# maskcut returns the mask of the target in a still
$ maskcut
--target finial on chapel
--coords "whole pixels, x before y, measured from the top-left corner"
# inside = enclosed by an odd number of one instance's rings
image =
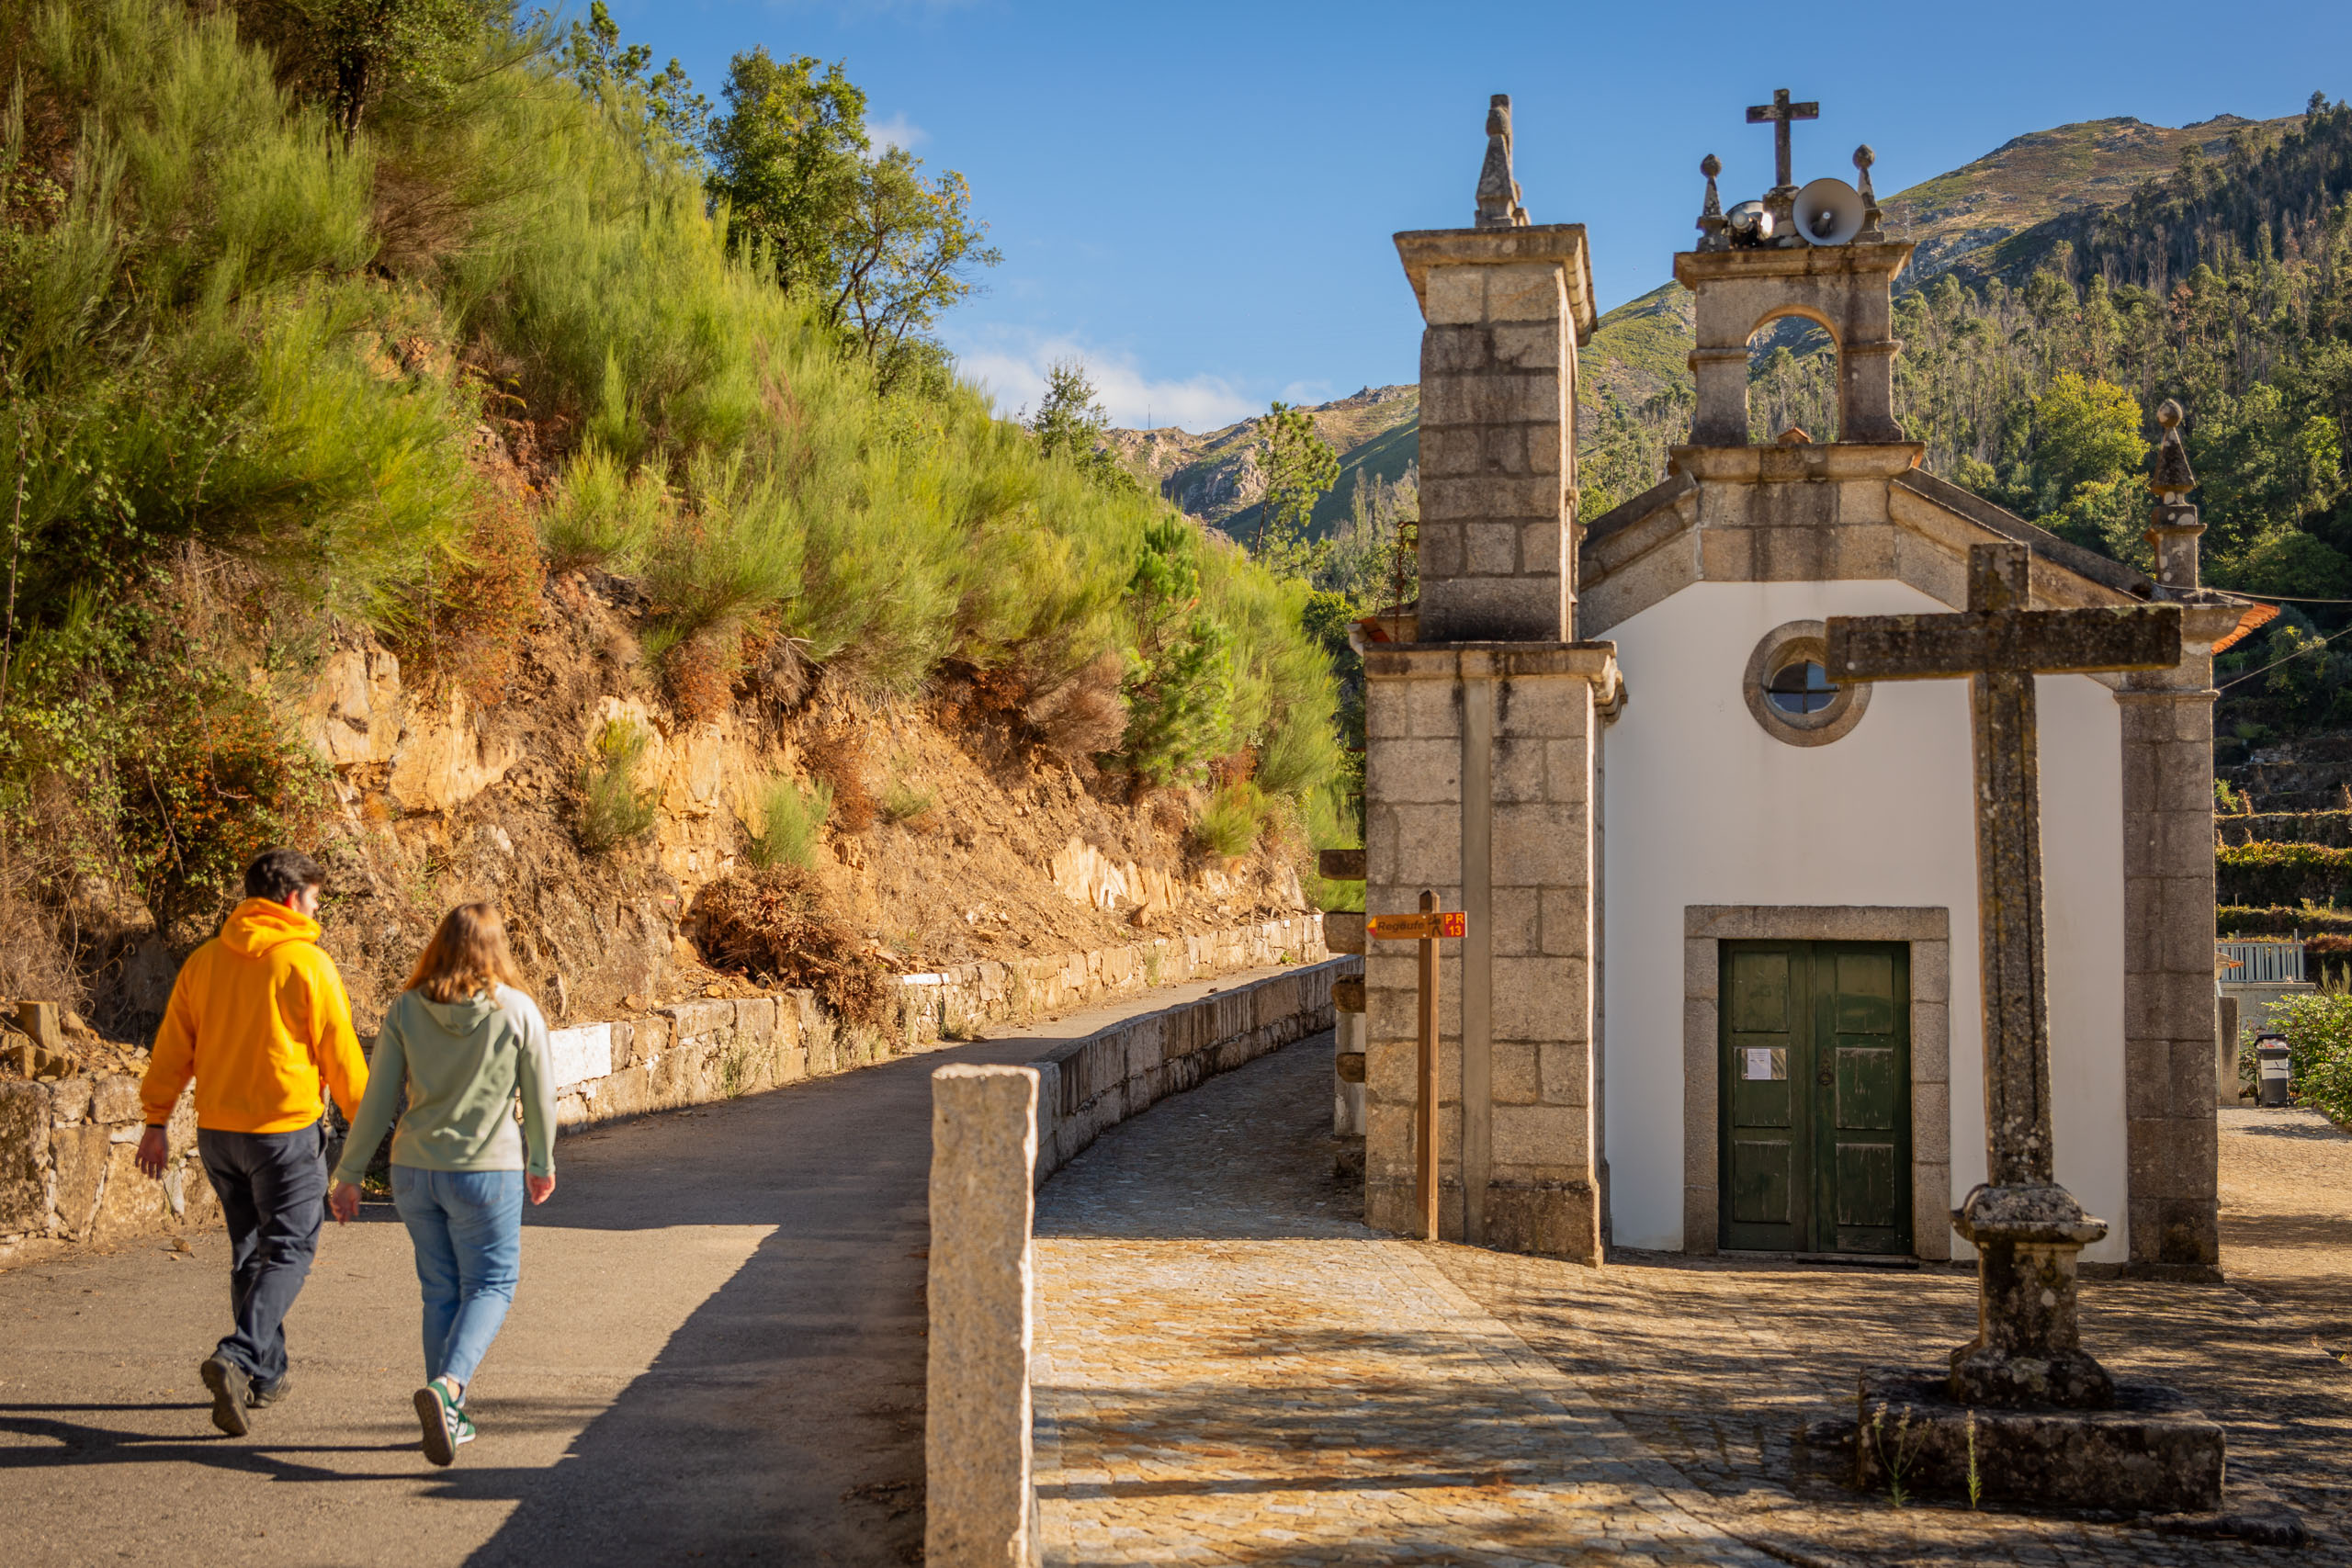
[[[1526,226],[1530,220],[1521,202],[1521,192],[1513,175],[1511,104],[1508,94],[1492,95],[1487,122],[1487,146],[1476,190],[1476,212],[1474,226],[1480,229]]]
[[[1874,150],[1866,143],[1855,149],[1851,159],[1858,173],[1857,187],[1865,208],[1862,227],[1856,234],[1854,243],[1880,243],[1883,240],[1883,215],[1876,199],[1870,173],[1875,160]]]
[[[1710,152],[1702,159],[1700,168],[1706,182],[1703,207],[1697,222],[1702,237],[1696,249],[1702,253],[1720,252],[1729,249],[1730,243],[1716,181],[1722,167],[1720,160]]]
[[[2164,432],[2153,462],[2148,486],[2157,499],[2147,537],[2156,553],[2158,583],[2167,588],[2194,589],[2199,587],[2199,537],[2203,530],[2198,508],[2184,499],[2198,484],[2187,457],[2180,428],[2184,415],[2178,401],[2167,398],[2157,410],[2157,420]]]

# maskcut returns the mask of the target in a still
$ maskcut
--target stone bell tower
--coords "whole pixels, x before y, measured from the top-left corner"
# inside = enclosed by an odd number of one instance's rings
[[[1408,622],[1383,621],[1366,647],[1366,909],[1374,915],[1412,912],[1424,890],[1467,915],[1467,937],[1442,944],[1438,1105],[1417,1104],[1417,961],[1411,943],[1371,942],[1366,957],[1366,1206],[1370,1224],[1401,1233],[1417,1230],[1415,1140],[1419,1117],[1433,1114],[1441,1165],[1441,1234],[1476,1244],[1600,1261],[1601,1222],[1595,987],[1598,761],[1600,727],[1622,694],[1612,644],[1577,642],[1574,419],[1577,351],[1597,324],[1584,227],[1531,223],[1511,172],[1510,100],[1493,97],[1472,227],[1398,233],[1395,243],[1423,313],[1419,615],[1408,641],[1388,639]]]

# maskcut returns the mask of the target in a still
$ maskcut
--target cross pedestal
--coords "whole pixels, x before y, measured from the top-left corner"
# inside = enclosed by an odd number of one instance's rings
[[[1979,544],[1970,550],[1968,610],[1959,614],[1829,619],[1826,670],[1834,682],[1970,678],[1973,732],[1988,1181],[1973,1190],[1953,1217],[1956,1229],[1979,1251],[1979,1335],[1951,1355],[1950,1395],[1963,1404],[2107,1407],[2116,1399],[2110,1376],[2078,1343],[2076,1262],[2080,1249],[2108,1234],[2054,1179],[2039,833],[2038,743],[2035,675],[2173,667],[2181,658],[2180,609],[2172,605],[2044,611],[2029,609],[2029,552],[2023,545]]]

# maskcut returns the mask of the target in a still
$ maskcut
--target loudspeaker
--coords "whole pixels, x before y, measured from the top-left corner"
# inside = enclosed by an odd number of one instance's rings
[[[1823,177],[1810,182],[1795,195],[1792,212],[1792,230],[1807,243],[1815,245],[1843,245],[1860,231],[1866,209],[1860,195],[1844,181],[1832,177]]]

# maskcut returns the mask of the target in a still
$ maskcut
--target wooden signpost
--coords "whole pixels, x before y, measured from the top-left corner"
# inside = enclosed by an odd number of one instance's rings
[[[1370,917],[1365,923],[1367,939],[1414,940],[1419,942],[1416,1147],[1419,1204],[1426,1241],[1439,1240],[1439,1181],[1436,1119],[1439,1096],[1437,1053],[1439,998],[1438,941],[1463,938],[1467,929],[1464,911],[1439,911],[1436,893],[1425,891],[1420,897],[1420,913]]]

